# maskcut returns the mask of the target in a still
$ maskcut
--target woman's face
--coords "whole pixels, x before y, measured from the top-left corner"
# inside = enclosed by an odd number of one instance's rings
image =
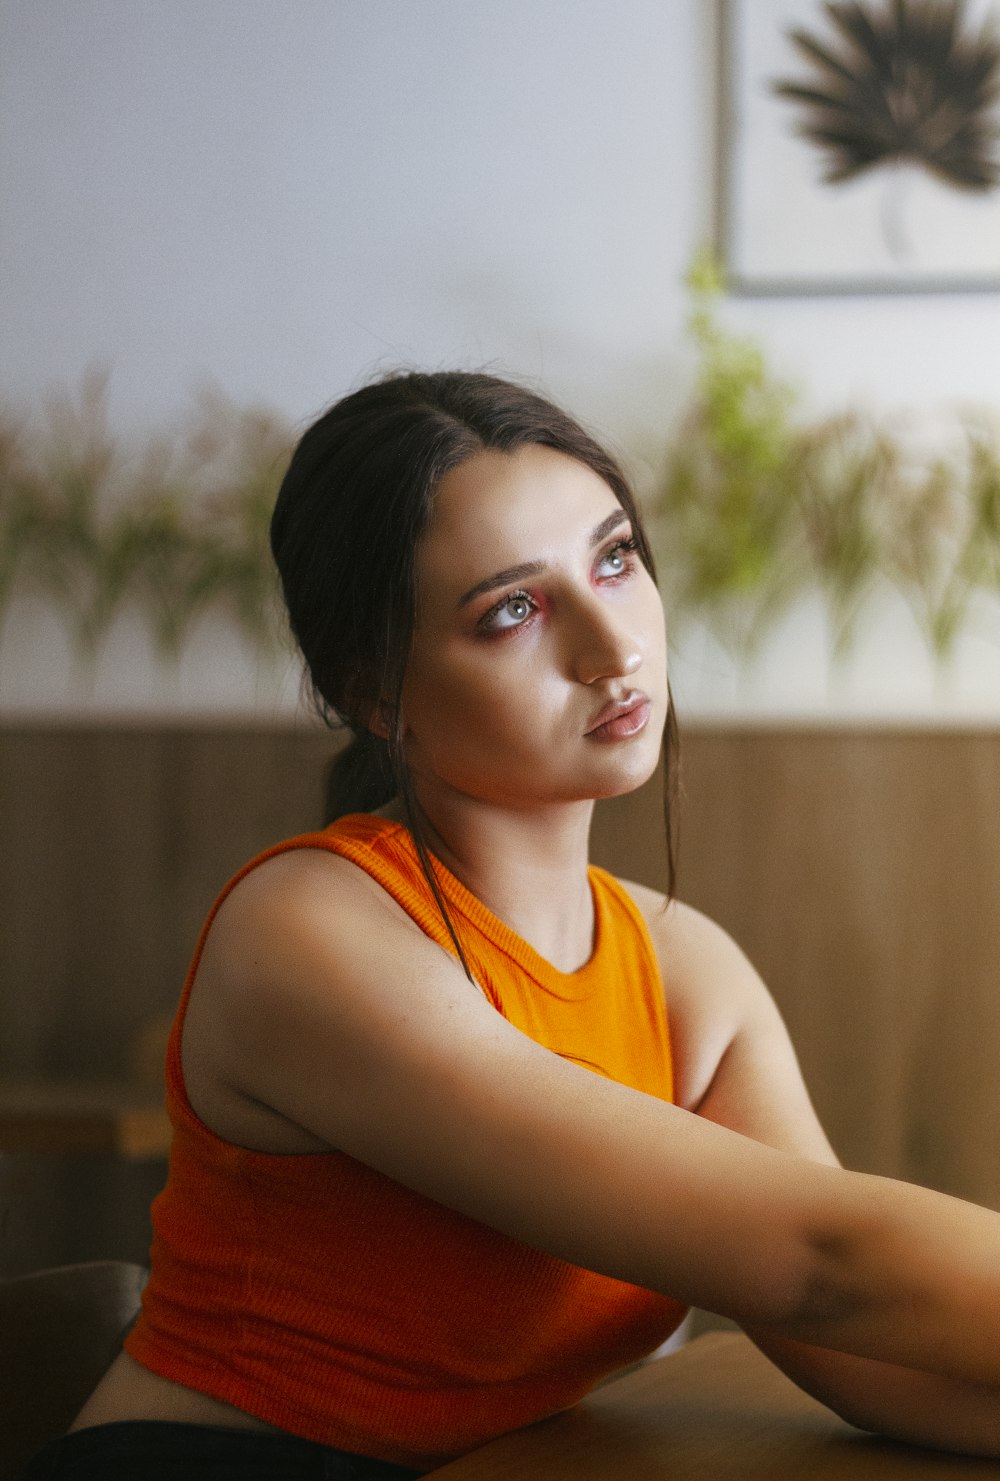
[[[667,705],[666,653],[663,612],[656,586],[633,548],[631,523],[607,484],[587,466],[544,446],[528,445],[511,454],[485,451],[453,470],[441,481],[416,558],[417,606],[413,648],[404,683],[402,712],[407,759],[419,787],[442,787],[490,803],[514,808],[616,795],[638,787],[655,770]]]

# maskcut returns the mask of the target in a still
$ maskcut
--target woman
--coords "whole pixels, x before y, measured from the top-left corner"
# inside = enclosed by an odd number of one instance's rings
[[[587,866],[592,803],[640,786],[673,744],[663,622],[647,543],[619,468],[572,420],[532,393],[486,375],[434,374],[395,377],[346,397],[304,435],[273,515],[272,542],[292,622],[321,705],[355,732],[336,775],[334,825],[254,860],[223,893],[204,930],[181,1002],[167,1066],[175,1139],[168,1185],[155,1206],[152,1274],[139,1324],[72,1428],[36,1462],[30,1476],[410,1476],[573,1402],[603,1375],[654,1350],[693,1304],[733,1317],[800,1383],[858,1425],[932,1445],[1000,1456],[1000,1218],[910,1185],[841,1171],[812,1110],[781,1020],[760,979],[724,933],[695,911]]]

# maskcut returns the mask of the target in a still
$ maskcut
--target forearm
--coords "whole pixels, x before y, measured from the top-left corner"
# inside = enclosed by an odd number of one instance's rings
[[[797,1286],[798,1308],[781,1320],[747,1310],[729,1312],[796,1381],[855,1425],[919,1443],[992,1456],[1000,1455],[1000,1215],[913,1185],[857,1173],[834,1172],[838,1162],[809,1102],[791,1046],[759,981],[757,994],[696,1106],[700,1116],[825,1169],[823,1179],[804,1171],[800,1183],[809,1203],[802,1227],[812,1255],[810,1276]]]
[[[976,1456],[1000,1458],[1000,1388],[973,1384],[872,1359],[856,1357],[777,1337],[763,1329],[750,1329],[747,1335],[797,1384],[856,1427],[910,1443]]]

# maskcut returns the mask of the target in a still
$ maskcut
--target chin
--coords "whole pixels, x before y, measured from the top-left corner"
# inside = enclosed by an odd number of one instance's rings
[[[652,778],[658,768],[655,760],[652,765],[623,772],[617,779],[609,780],[608,784],[600,790],[590,794],[595,801],[608,799],[629,794],[638,790]]]
[[[660,758],[660,745],[658,736],[656,746],[637,746],[630,750],[623,750],[608,758],[608,763],[600,768],[594,767],[589,769],[589,774],[584,784],[587,788],[585,795],[595,801],[621,796],[636,791],[648,782],[656,772]]]

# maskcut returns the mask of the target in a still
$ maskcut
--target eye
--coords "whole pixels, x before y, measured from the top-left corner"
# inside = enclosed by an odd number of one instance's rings
[[[635,566],[638,543],[634,537],[618,541],[601,556],[597,568],[598,575],[605,579],[614,581],[630,574]]]
[[[480,625],[487,631],[507,631],[522,626],[533,614],[537,609],[536,605],[526,592],[518,591],[507,596],[484,616]]]

